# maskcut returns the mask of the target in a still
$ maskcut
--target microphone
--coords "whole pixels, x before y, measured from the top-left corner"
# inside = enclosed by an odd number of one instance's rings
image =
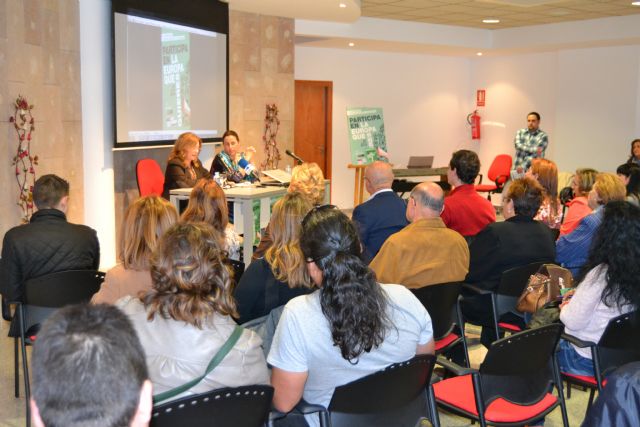
[[[285,153],[297,161],[298,164],[300,164],[304,163],[304,160],[291,151],[287,149],[286,148]]]
[[[242,158],[238,161],[238,166],[239,166],[244,169],[246,175],[255,180],[260,181],[260,180],[257,175],[257,171],[255,166],[247,161],[246,159]]]

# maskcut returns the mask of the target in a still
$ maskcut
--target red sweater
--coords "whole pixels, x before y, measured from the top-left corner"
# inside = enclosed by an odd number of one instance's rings
[[[491,202],[479,195],[471,184],[465,184],[455,188],[444,201],[444,209],[441,215],[442,219],[448,228],[455,230],[464,236],[473,236],[477,234],[489,224],[495,222],[495,211]]]

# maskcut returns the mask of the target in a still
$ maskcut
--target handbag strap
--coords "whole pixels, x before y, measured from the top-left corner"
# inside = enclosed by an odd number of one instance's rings
[[[206,377],[225,357],[238,341],[244,330],[241,326],[236,325],[232,333],[222,346],[211,359],[203,375],[177,387],[153,396],[153,401],[154,405],[165,400],[172,398],[190,389],[196,385]]]

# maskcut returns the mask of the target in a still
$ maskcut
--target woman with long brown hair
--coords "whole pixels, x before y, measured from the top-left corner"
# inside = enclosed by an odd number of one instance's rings
[[[291,299],[297,296],[310,293],[313,286],[308,274],[305,259],[300,246],[301,219],[311,210],[312,206],[306,197],[299,193],[295,192],[286,195],[274,205],[270,225],[272,244],[267,250],[263,257],[253,261],[243,275],[234,293],[238,307],[240,324],[268,314],[273,309],[285,304]]]
[[[204,372],[211,360],[234,332],[236,325],[231,316],[236,315],[235,302],[231,294],[231,270],[225,262],[225,254],[220,245],[219,234],[207,223],[181,223],[170,228],[162,237],[151,261],[152,290],[139,298],[126,297],[119,301],[118,305],[131,319],[145,351],[149,374],[155,393],[162,393],[193,380]],[[249,330],[244,330],[238,340],[214,370],[190,389],[174,398],[224,387],[235,387],[252,384],[268,384],[269,378],[259,337]]]
[[[562,207],[558,195],[558,170],[556,164],[552,161],[542,158],[536,158],[532,160],[531,166],[527,172],[527,176],[531,177],[537,180],[544,190],[543,195],[543,200],[539,210],[534,219],[544,223],[553,229],[560,229],[562,218]]]

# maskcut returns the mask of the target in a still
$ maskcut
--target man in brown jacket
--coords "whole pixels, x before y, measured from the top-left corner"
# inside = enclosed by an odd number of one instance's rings
[[[379,282],[401,284],[409,288],[418,288],[429,285],[464,280],[469,268],[469,250],[465,239],[457,232],[447,228],[439,216],[443,210],[444,196],[442,189],[436,183],[426,182],[420,184],[413,189],[408,201],[406,215],[411,224],[388,238],[370,265],[376,273]]]

